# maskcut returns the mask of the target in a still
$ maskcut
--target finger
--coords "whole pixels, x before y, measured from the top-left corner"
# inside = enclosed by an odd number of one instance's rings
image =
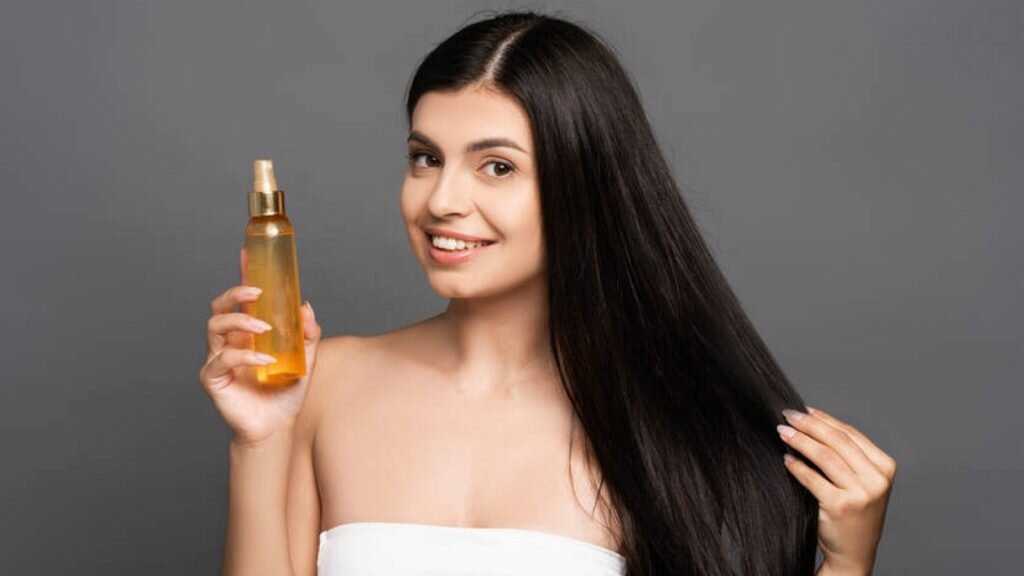
[[[231,287],[216,297],[211,302],[211,315],[232,312],[237,304],[244,302],[249,302],[257,300],[263,291],[258,287],[243,284]]]
[[[304,339],[309,343],[318,342],[322,336],[322,332],[321,328],[315,319],[315,313],[310,302],[306,300],[303,306],[303,321]]]
[[[849,488],[858,484],[855,473],[841,456],[831,447],[819,441],[805,433],[790,426],[784,425],[778,425],[779,434],[783,441],[804,455],[821,469],[828,477],[831,482],[840,488]]]
[[[214,315],[209,318],[207,325],[208,346],[210,356],[218,354],[227,344],[237,344],[237,341],[233,343],[229,337],[232,332],[262,333],[272,329],[271,325],[247,314],[238,312],[229,312]]]
[[[236,331],[231,331],[227,333],[227,342],[226,347],[255,350],[255,336],[252,332]]]
[[[213,391],[224,387],[232,381],[229,377],[233,369],[248,366],[264,366],[272,363],[277,360],[272,356],[260,353],[253,350],[232,348],[223,348],[221,352],[213,356],[200,371],[200,379],[207,388]]]
[[[786,409],[783,413],[792,426],[828,446],[841,456],[850,469],[864,482],[876,483],[880,479],[880,472],[875,465],[845,431],[831,425],[818,417],[791,409]]]
[[[807,406],[807,411],[817,417],[823,420],[831,425],[844,431],[850,436],[881,471],[894,471],[895,467],[895,461],[887,453],[883,451],[855,427],[844,422],[832,415],[819,409]]]
[[[305,356],[307,371],[311,374],[314,368],[316,360],[317,347],[321,337],[321,329],[315,320],[315,314],[310,303],[307,300],[302,309],[305,340]]]
[[[221,314],[233,313],[236,303],[253,301],[259,298],[261,290],[257,287],[235,286],[230,288],[215,298],[211,303],[211,318]],[[238,348],[251,348],[254,340],[252,334],[234,331],[213,336],[209,334],[209,320],[208,322],[207,333],[208,357],[214,354],[226,345]]]
[[[839,490],[812,468],[798,458],[787,453],[784,456],[784,464],[789,472],[804,486],[808,489],[819,502],[825,502],[834,501],[839,495]]]

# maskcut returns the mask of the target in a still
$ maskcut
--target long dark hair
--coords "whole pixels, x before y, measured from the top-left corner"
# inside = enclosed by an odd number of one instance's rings
[[[782,454],[790,451],[775,431],[783,408],[806,408],[752,325],[705,244],[664,159],[630,77],[606,42],[596,33],[565,19],[532,11],[489,13],[490,18],[466,24],[426,54],[411,80],[405,106],[409,125],[418,99],[427,91],[451,91],[482,82],[513,96],[524,107],[532,126],[548,267],[549,335],[559,374],[584,433],[587,453],[600,468],[601,484],[621,526],[622,550],[629,575],[810,575],[815,568],[818,502],[783,466]]]

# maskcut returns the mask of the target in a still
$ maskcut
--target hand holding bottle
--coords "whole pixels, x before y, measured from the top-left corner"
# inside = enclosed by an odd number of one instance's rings
[[[215,298],[211,304],[211,315],[207,324],[208,357],[198,375],[204,389],[225,421],[234,432],[234,441],[240,444],[255,444],[294,424],[305,397],[315,361],[317,347],[321,337],[321,329],[308,302],[301,309],[306,365],[306,374],[287,386],[271,387],[263,385],[256,379],[255,369],[268,363],[253,348],[253,334],[262,332],[267,325],[249,314],[234,311],[237,306],[256,301],[259,297],[259,291],[246,285],[246,249],[243,245],[240,253],[242,284],[230,288]]]

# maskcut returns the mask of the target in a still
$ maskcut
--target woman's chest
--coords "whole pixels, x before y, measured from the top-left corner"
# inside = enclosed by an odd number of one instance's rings
[[[596,505],[599,476],[585,464],[582,434],[568,404],[550,400],[504,396],[474,398],[436,393],[428,387],[420,388],[383,384],[328,407],[319,424],[314,445],[314,461],[321,501],[322,530],[349,522],[378,521],[477,527],[513,527],[549,531],[618,550],[617,530],[603,501]]]

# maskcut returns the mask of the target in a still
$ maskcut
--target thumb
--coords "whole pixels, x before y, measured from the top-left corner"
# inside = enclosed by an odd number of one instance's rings
[[[321,336],[321,329],[315,318],[315,313],[310,302],[306,300],[303,306],[309,312],[303,312],[303,323],[306,340],[315,342],[319,340]]]

